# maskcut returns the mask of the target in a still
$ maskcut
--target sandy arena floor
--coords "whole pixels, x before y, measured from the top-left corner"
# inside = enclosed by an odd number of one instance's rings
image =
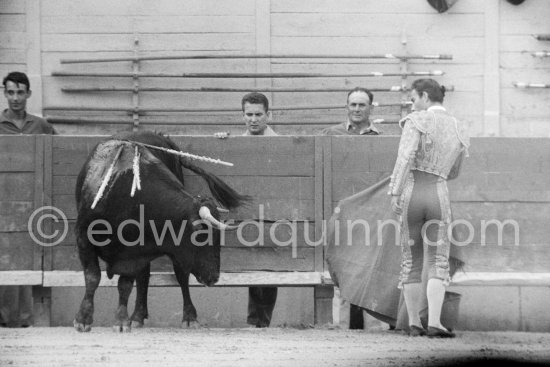
[[[450,340],[438,340],[416,337],[409,337],[399,332],[381,331],[368,332],[347,330],[278,328],[262,329],[204,329],[192,330],[169,328],[150,328],[138,329],[126,334],[115,333],[109,328],[95,328],[89,333],[78,333],[72,328],[64,327],[54,328],[0,329],[0,366],[137,366],[263,366],[405,366],[478,365],[488,366],[509,365],[491,361],[500,358],[508,358],[514,361],[513,365],[550,365],[550,333],[484,332],[458,332],[458,338]]]

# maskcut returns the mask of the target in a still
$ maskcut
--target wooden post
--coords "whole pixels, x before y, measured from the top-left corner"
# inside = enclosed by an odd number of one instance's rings
[[[42,206],[51,206],[53,193],[53,136],[49,135],[37,136],[35,159],[35,208]],[[45,288],[41,285],[33,286],[33,308],[34,326],[51,326],[51,288]],[[35,256],[35,270],[51,270],[53,262],[53,249],[50,247],[40,247],[40,259]],[[52,222],[46,232],[53,233]],[[36,267],[40,263],[40,268]],[[38,165],[41,166],[39,171]]]
[[[41,151],[43,168],[40,176],[36,175],[35,180],[40,181],[41,189],[41,204],[36,203],[36,207],[43,206],[52,206],[53,188],[53,144],[54,138],[50,135],[45,135],[40,137],[39,137],[42,141],[43,150]],[[52,270],[53,264],[53,247],[42,248],[41,271]],[[52,226],[46,230],[51,233],[53,229]]]
[[[499,62],[499,38],[500,34],[499,23],[499,0],[489,0],[484,2],[485,8],[485,45],[484,70],[483,74],[484,82],[484,89],[483,93],[484,101],[484,117],[483,136],[500,136],[500,80],[499,71],[500,67]]]
[[[334,294],[334,287],[331,285],[318,285],[320,286],[315,286],[314,291],[315,304],[314,307],[314,323],[317,325],[332,324],[332,306]]]
[[[25,4],[26,8],[26,40],[27,44],[26,65],[26,70],[31,86],[32,96],[28,101],[27,108],[28,112],[42,116],[43,98],[41,71],[42,60],[41,53],[41,2],[33,0],[26,0]]]
[[[324,164],[323,149],[323,142],[325,141],[324,137],[317,136],[315,137],[314,152],[315,165],[314,180],[314,193],[315,223],[315,242],[317,243],[324,235],[324,227],[325,219],[323,213],[323,168]],[[325,268],[324,263],[324,257],[325,243],[322,244],[315,247],[315,258],[314,269],[316,272],[323,273]]]
[[[51,326],[51,288],[46,288],[40,285],[32,286],[33,292],[33,309],[34,327],[47,327]]]
[[[255,17],[256,21],[255,26],[256,34],[256,54],[271,54],[271,21],[270,23],[271,15],[270,10],[271,0],[255,0]],[[271,59],[256,59],[256,72],[265,73],[271,73]],[[255,86],[264,88],[267,87],[272,87],[272,79],[256,79]],[[272,92],[267,96],[270,100],[270,105],[274,105],[274,96]]]

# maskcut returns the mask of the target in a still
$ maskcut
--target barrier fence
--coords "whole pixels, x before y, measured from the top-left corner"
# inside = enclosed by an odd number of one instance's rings
[[[223,140],[211,137],[175,136],[174,141],[185,151],[234,163],[233,168],[200,163],[202,167],[217,174],[240,192],[255,197],[251,205],[225,215],[224,219],[239,221],[263,219],[263,246],[250,246],[237,240],[236,234],[228,234],[222,250],[222,275],[219,286],[273,285],[280,286],[309,286],[315,288],[316,322],[323,323],[331,320],[332,286],[324,262],[324,246],[310,246],[307,239],[318,242],[322,235],[323,221],[328,220],[337,202],[387,177],[393,168],[399,137],[285,136],[250,139],[239,137]],[[464,233],[463,238],[473,235],[465,249],[467,256],[467,274],[458,274],[455,285],[530,286],[548,286],[550,259],[550,230],[546,222],[550,214],[550,165],[547,158],[550,154],[550,138],[473,138],[470,155],[458,180],[449,182],[455,218],[465,218],[472,224],[471,233]],[[2,260],[0,264],[0,284],[34,284],[42,299],[47,299],[48,287],[83,285],[73,232],[76,209],[74,198],[76,175],[94,145],[105,137],[93,136],[0,136],[0,230],[2,238]],[[54,247],[36,245],[29,233],[29,219],[35,209],[52,205],[67,216],[67,236]],[[154,260],[152,286],[174,286],[176,282],[167,259]],[[274,225],[281,220],[294,222],[298,240],[294,246],[280,246],[269,235],[271,230],[280,241],[288,239],[288,227]],[[189,193],[209,195],[200,177],[188,175],[186,181]],[[484,234],[482,220],[515,221],[520,229],[516,236],[514,226],[492,227]],[[45,233],[63,233],[63,222],[46,221]],[[257,240],[259,228],[251,226],[241,233],[248,242]],[[116,285],[104,278],[102,285]]]

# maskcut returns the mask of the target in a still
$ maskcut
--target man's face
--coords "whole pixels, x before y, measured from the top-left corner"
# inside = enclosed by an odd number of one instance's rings
[[[28,90],[28,86],[21,83],[17,84],[11,81],[7,81],[4,91],[4,94],[8,102],[8,106],[11,111],[18,112],[25,111],[26,107],[27,100],[31,95],[31,91]]]
[[[348,97],[347,108],[348,117],[349,121],[357,125],[360,125],[364,123],[368,123],[368,119],[370,114],[371,104],[369,97],[366,93],[359,91],[354,92]]]
[[[244,106],[243,119],[247,127],[248,132],[252,135],[263,135],[265,129],[266,129],[269,118],[269,114],[265,110],[263,104],[253,104],[246,102]]]
[[[427,109],[427,94],[428,93],[424,92],[420,96],[417,91],[413,89],[410,94],[410,98],[413,105],[412,106],[412,111],[422,111]]]

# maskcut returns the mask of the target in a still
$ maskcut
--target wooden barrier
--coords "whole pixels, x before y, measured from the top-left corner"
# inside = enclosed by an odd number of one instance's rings
[[[205,163],[198,164],[219,176],[240,192],[254,197],[253,204],[224,215],[224,219],[237,221],[252,220],[262,224],[243,226],[242,236],[245,242],[238,242],[235,232],[227,234],[222,245],[221,279],[217,286],[239,286],[262,285],[315,287],[315,322],[329,322],[332,293],[331,281],[324,263],[323,246],[313,246],[321,239],[323,221],[329,218],[336,203],[343,198],[360,191],[390,174],[396,155],[398,138],[389,136],[367,137],[284,136],[264,138],[235,137],[223,140],[202,136],[173,136],[173,140],[185,151],[233,162],[235,167],[226,167]],[[459,239],[468,241],[466,274],[460,273],[454,279],[454,286],[504,286],[525,287],[550,285],[549,265],[550,261],[550,228],[546,223],[550,213],[550,138],[475,138],[460,178],[449,183],[456,218],[467,219],[472,227],[459,227]],[[74,189],[77,175],[89,152],[105,136],[0,136],[0,231],[2,237],[0,259],[0,285],[35,285],[44,305],[48,303],[49,287],[84,285],[75,247],[73,229],[76,216]],[[61,209],[69,221],[68,234],[58,246],[49,247],[34,245],[27,229],[27,221],[34,209],[48,205]],[[163,258],[153,261],[151,286],[176,286],[170,262]],[[209,194],[202,179],[188,172],[186,185],[193,194]],[[46,231],[63,231],[62,223],[47,223]],[[101,286],[115,286],[117,281],[103,278]],[[292,246],[279,246],[291,239],[292,234],[297,239]],[[276,221],[290,221],[291,227]],[[501,228],[490,220],[501,221]]]

